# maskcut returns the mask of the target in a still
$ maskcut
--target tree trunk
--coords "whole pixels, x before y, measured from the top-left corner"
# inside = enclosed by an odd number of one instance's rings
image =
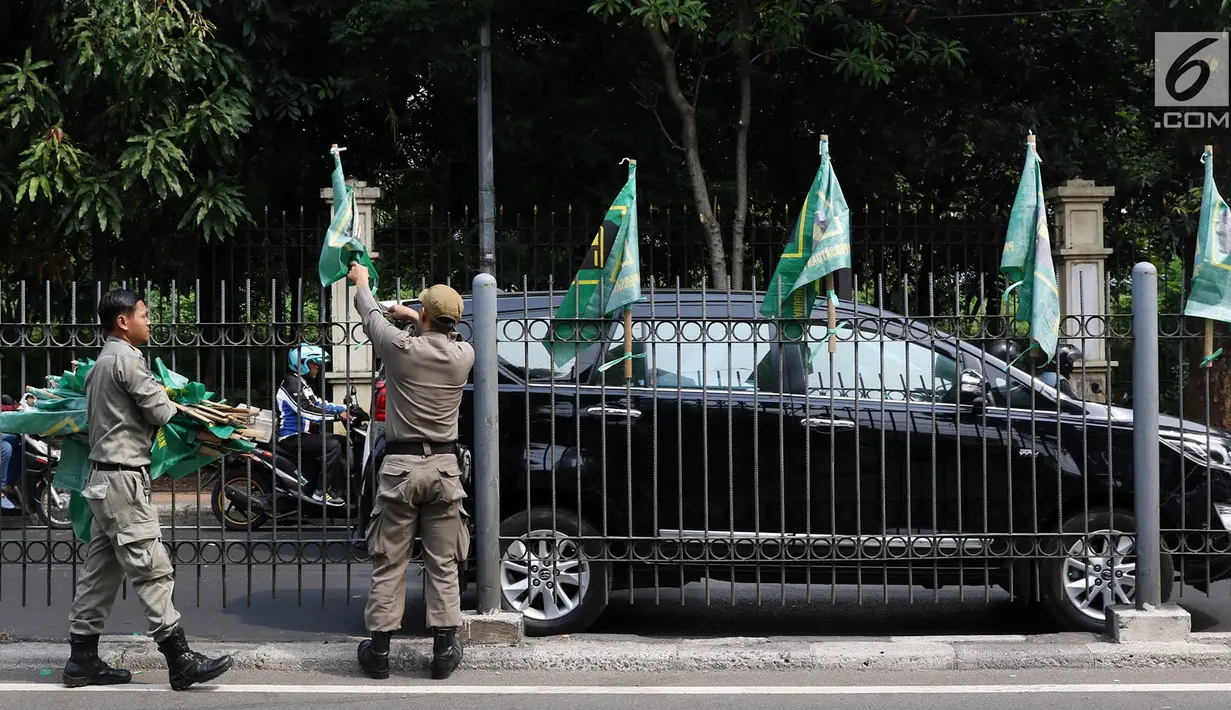
[[[752,105],[750,72],[751,60],[751,47],[748,41],[740,39],[737,54],[737,70],[739,89],[739,117],[736,129],[736,159],[735,171],[736,197],[735,214],[732,231],[732,282],[735,289],[744,288],[745,234],[748,205],[748,139]],[[747,0],[739,0],[737,6],[737,27],[741,33],[749,28]]]
[[[704,171],[701,163],[695,106],[687,99],[680,86],[675,54],[656,25],[648,24],[647,29],[653,47],[661,65],[668,95],[681,120],[681,143],[685,152],[685,163],[693,190],[695,206],[706,233],[712,282],[715,288],[728,288],[729,279],[721,228],[714,214]]]

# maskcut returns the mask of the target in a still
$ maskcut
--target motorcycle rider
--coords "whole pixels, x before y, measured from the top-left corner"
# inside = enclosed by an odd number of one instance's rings
[[[288,371],[276,394],[281,423],[277,447],[280,453],[294,460],[314,476],[302,476],[311,482],[314,488],[312,500],[333,507],[344,506],[344,467],[343,456],[347,443],[345,436],[330,434],[322,435],[322,427],[347,418],[345,406],[321,401],[308,382],[319,381],[323,364],[329,362],[329,357],[320,346],[303,343],[288,352]]]

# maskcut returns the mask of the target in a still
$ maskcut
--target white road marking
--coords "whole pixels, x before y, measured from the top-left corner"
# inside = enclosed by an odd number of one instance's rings
[[[1046,684],[1022,685],[829,686],[538,686],[506,685],[500,686],[466,685],[275,685],[247,684],[195,686],[186,692],[209,693],[319,695],[667,695],[736,696],[790,695],[803,696],[878,695],[969,695],[992,694],[1126,693],[1231,693],[1231,683],[1164,683],[1160,684]],[[133,684],[121,686],[101,686],[73,689],[50,683],[0,683],[0,695],[7,692],[55,692],[70,693],[93,692],[173,692],[168,685]]]

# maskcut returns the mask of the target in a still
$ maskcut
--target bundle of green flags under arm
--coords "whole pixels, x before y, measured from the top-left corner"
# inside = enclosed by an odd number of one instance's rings
[[[1200,366],[1209,367],[1222,351],[1213,349],[1214,341],[1213,321],[1231,323],[1231,210],[1218,192],[1213,175],[1213,145],[1205,145],[1203,153],[1204,179],[1193,274],[1184,312],[1186,316],[1206,319],[1204,358]]]
[[[829,352],[836,352],[836,312],[837,298],[833,284],[833,275],[837,270],[851,267],[850,212],[830,160],[828,136],[822,136],[820,142],[820,165],[810,189],[805,198],[792,238],[788,242],[767,289],[759,312],[766,318],[806,320],[810,318],[820,291],[820,281],[824,278],[828,313]]]
[[[1015,291],[1018,303],[1014,321],[1029,323],[1032,344],[1022,356],[1037,346],[1047,357],[1045,364],[1054,357],[1058,341],[1060,314],[1059,293],[1049,237],[1039,157],[1035,148],[1035,136],[1029,134],[1027,141],[1025,163],[1012,209],[1000,269],[1010,282],[1004,297],[1006,305]]]
[[[150,479],[168,476],[174,480],[185,477],[229,454],[248,455],[254,448],[253,438],[265,438],[268,433],[247,428],[255,419],[257,412],[247,408],[233,407],[209,400],[213,395],[204,386],[168,369],[160,359],[155,359],[153,374],[175,404],[178,412],[158,431],[151,449]],[[76,535],[83,542],[89,542],[92,513],[81,493],[90,469],[85,378],[95,363],[87,358],[74,362],[74,369],[48,378],[48,387],[27,390],[36,397],[33,410],[0,413],[0,432],[63,438],[60,458],[54,476],[54,486],[71,492],[69,512]]]
[[[325,288],[346,277],[353,262],[357,262],[366,267],[370,276],[370,288],[375,294],[378,284],[378,276],[365,247],[359,237],[359,220],[352,188],[346,184],[340,159],[340,152],[346,150],[334,144],[330,151],[334,158],[335,165],[332,175],[332,184],[334,212],[324,240],[318,266],[321,283]]]
[[[553,323],[546,342],[556,367],[562,366],[576,357],[583,343],[593,343],[601,338],[601,329],[597,323],[580,323],[566,321],[599,320],[623,311],[624,321],[624,357],[600,366],[602,372],[623,361],[626,381],[632,379],[632,340],[631,305],[641,299],[637,213],[636,160],[625,159],[628,164],[628,179],[610,207],[554,317],[558,322]]]

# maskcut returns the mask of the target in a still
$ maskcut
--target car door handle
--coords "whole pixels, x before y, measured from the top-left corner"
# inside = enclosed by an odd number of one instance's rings
[[[855,429],[855,422],[843,419],[832,419],[816,417],[808,417],[800,420],[802,426],[809,428],[830,428],[847,430],[846,429]]]
[[[639,418],[642,414],[640,410],[628,408],[597,405],[586,408],[586,414],[591,416],[600,417],[605,415],[609,417],[625,417],[633,419]]]

